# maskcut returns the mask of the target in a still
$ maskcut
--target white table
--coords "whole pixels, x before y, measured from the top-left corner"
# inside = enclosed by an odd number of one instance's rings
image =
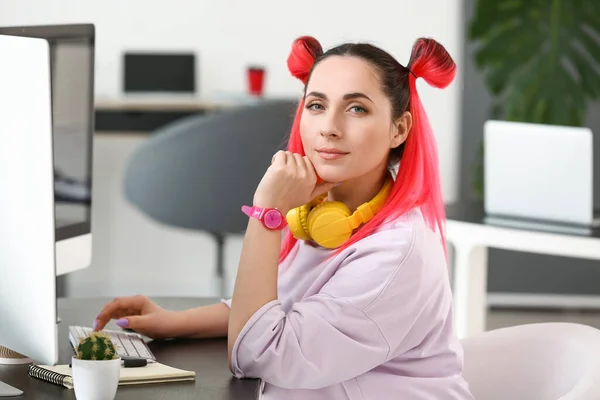
[[[463,338],[486,330],[488,253],[489,247],[501,249],[559,256],[600,260],[600,229],[574,228],[548,224],[539,224],[495,219],[495,221],[486,220],[481,203],[462,202],[447,205],[447,241],[453,248],[452,270],[456,328],[459,337]]]

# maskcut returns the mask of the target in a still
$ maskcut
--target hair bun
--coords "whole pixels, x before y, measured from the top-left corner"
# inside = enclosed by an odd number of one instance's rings
[[[430,85],[439,88],[445,88],[453,81],[456,74],[456,65],[452,58],[443,45],[433,39],[427,38],[419,38],[413,46],[408,67],[415,77],[421,77]]]
[[[306,84],[310,72],[316,58],[324,52],[318,40],[310,36],[302,36],[293,41],[291,52],[288,57],[287,62],[288,68],[292,75]]]

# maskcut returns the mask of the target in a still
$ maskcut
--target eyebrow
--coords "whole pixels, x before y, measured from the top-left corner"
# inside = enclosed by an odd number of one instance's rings
[[[366,94],[359,92],[355,92],[353,93],[349,93],[344,95],[343,98],[345,100],[350,100],[360,98],[362,98],[370,101],[373,102]],[[320,98],[324,100],[327,100],[327,96],[323,93],[321,92],[313,91],[308,94],[307,95],[306,97],[312,96]]]

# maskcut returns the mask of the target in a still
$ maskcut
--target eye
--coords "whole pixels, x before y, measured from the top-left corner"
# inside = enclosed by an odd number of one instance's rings
[[[322,109],[322,107],[321,105],[317,103],[311,103],[306,106],[306,109],[313,110],[318,110]],[[321,107],[321,108],[317,108],[320,107]]]
[[[358,106],[354,106],[350,109],[354,111],[352,112],[365,113],[368,111],[365,108]]]

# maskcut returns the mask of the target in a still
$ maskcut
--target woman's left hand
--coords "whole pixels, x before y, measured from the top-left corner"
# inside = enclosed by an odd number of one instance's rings
[[[271,165],[267,170],[255,192],[254,199],[254,205],[260,207],[275,207],[285,215],[291,209],[307,203],[316,197],[326,192],[337,184],[327,182],[317,183],[317,175],[313,165],[308,157],[286,151],[278,151],[273,158]]]

